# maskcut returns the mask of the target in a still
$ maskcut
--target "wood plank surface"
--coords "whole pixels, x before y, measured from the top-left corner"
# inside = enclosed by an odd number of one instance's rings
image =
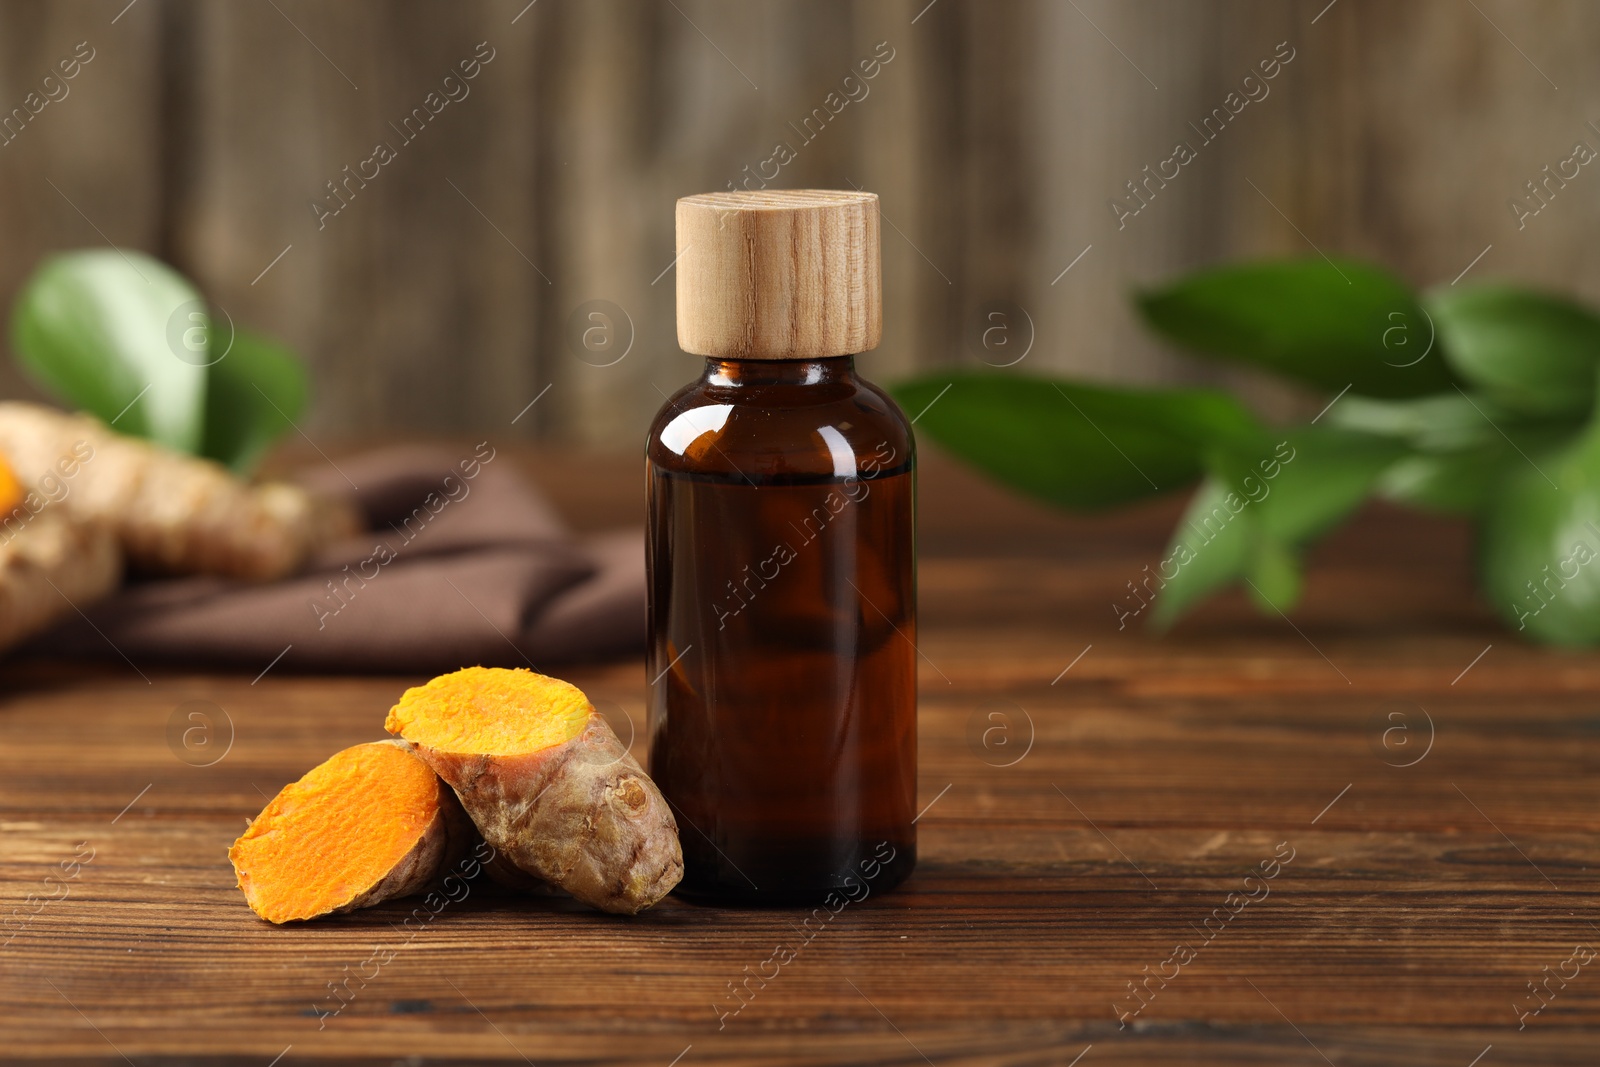
[[[1289,619],[1257,616],[1241,598],[1221,598],[1162,640],[1118,623],[1108,605],[1157,553],[1176,510],[1173,501],[1092,521],[1048,515],[981,485],[930,454],[923,475],[919,869],[901,889],[857,902],[802,933],[803,909],[708,910],[672,900],[631,921],[475,884],[467,899],[407,928],[416,899],[287,929],[255,920],[234,885],[225,849],[270,794],[340,747],[381,736],[382,715],[411,678],[204,674],[18,662],[0,664],[0,918],[28,916],[0,931],[0,1058],[9,1063],[300,1063],[951,1064],[1593,1064],[1600,1044],[1600,965],[1569,963],[1577,944],[1599,949],[1600,657],[1532,649],[1497,627],[1469,592],[1469,542],[1462,527],[1374,510],[1317,553],[1304,605]],[[528,462],[581,528],[636,516],[637,462],[540,454]],[[646,682],[639,661],[561,668],[564,675],[642,725]],[[171,740],[172,719],[193,700],[215,706],[215,733]],[[779,943],[798,947],[796,958],[738,1000],[729,987],[760,971]],[[1528,983],[1577,968],[1536,1016]],[[1127,984],[1162,971],[1143,1004]]]
[[[6,305],[44,254],[110,243],[167,257],[240,324],[284,339],[309,360],[318,390],[305,428],[314,438],[502,428],[549,385],[552,392],[506,432],[613,448],[641,433],[661,397],[695,369],[673,341],[673,200],[756,174],[781,141],[797,152],[771,184],[876,190],[884,211],[885,334],[872,371],[886,380],[939,366],[1006,362],[1034,340],[1018,371],[1125,381],[1216,381],[1241,389],[1269,411],[1315,413],[1326,402],[1173,353],[1136,321],[1128,290],[1232,257],[1343,255],[1373,257],[1418,286],[1506,277],[1600,298],[1599,204],[1586,169],[1528,219],[1507,207],[1582,142],[1593,147],[1600,6],[1580,0],[1294,0],[660,0],[206,3],[195,0],[0,0],[0,114],[11,114],[82,41],[96,58],[0,152],[0,297]],[[608,367],[572,341],[594,300],[622,309],[615,328],[635,338],[629,356]],[[415,138],[395,130],[483,42],[496,56]],[[1199,152],[1132,220],[1107,207],[1171,158],[1179,140]],[[1212,141],[1193,129],[1241,88],[1258,96]],[[840,89],[855,94],[814,137],[798,127]],[[1010,307],[1004,353],[979,345],[995,304]],[[1295,55],[1268,84],[1242,82],[1283,45]],[[868,83],[843,81],[883,43],[894,55]],[[398,151],[373,179],[350,179],[380,142]],[[30,395],[15,367],[0,359],[0,396]]]

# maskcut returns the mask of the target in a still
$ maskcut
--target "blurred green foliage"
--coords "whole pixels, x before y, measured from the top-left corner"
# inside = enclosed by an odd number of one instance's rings
[[[993,372],[929,376],[901,383],[893,391],[932,439],[1004,484],[1063,508],[1089,511],[1199,484],[1161,562],[1145,579],[1156,627],[1167,627],[1209,594],[1242,582],[1264,610],[1288,611],[1299,599],[1304,551],[1374,495],[1427,511],[1469,516],[1478,524],[1481,591],[1509,624],[1538,642],[1582,646],[1600,644],[1600,426],[1595,400],[1600,367],[1600,316],[1561,296],[1500,285],[1448,288],[1420,295],[1379,267],[1358,262],[1316,259],[1238,264],[1200,272],[1134,296],[1148,326],[1195,355],[1263,369],[1325,393],[1330,405],[1309,426],[1270,429],[1225,395],[1207,389],[1137,390]]]

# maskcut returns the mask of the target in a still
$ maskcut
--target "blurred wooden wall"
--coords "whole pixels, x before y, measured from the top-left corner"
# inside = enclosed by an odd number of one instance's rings
[[[1066,373],[1128,381],[1224,380],[1270,411],[1306,403],[1268,384],[1198,366],[1145,339],[1126,309],[1130,287],[1228,257],[1326,252],[1378,257],[1419,284],[1448,283],[1485,249],[1469,278],[1511,275],[1600,299],[1600,175],[1586,169],[1520,229],[1506,201],[1580,140],[1600,149],[1600,72],[1590,60],[1600,36],[1600,6],[1578,0],[1294,0],[488,0],[452,3],[282,0],[70,0],[0,3],[0,108],[16,108],[81,41],[95,58],[0,151],[0,290],[9,299],[38,258],[54,249],[113,243],[170,259],[237,320],[290,341],[313,363],[319,394],[306,431],[324,439],[451,433],[535,435],[634,450],[656,405],[697,369],[673,341],[673,199],[724,186],[788,141],[798,152],[774,186],[863,186],[883,195],[887,312],[884,346],[863,365],[880,380],[947,365],[1007,362],[1033,333],[1032,349],[1009,373]],[[1181,140],[1284,41],[1295,57],[1138,215],[1119,223],[1106,203]],[[571,343],[573,315],[597,300],[622,308],[635,336],[622,360]],[[494,57],[409,145],[392,129],[483,42]],[[888,49],[894,57],[809,144],[793,130],[857,65]],[[320,225],[309,205],[384,140],[398,156]],[[1009,349],[983,350],[982,314],[998,304],[1013,308]],[[0,372],[0,395],[29,395],[8,364]]]

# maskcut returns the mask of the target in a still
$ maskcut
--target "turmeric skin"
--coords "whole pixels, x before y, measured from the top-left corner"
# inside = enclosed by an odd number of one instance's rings
[[[384,741],[353,746],[341,751],[278,793],[228,852],[248,904],[262,918],[277,924],[352,910],[421,891],[439,879],[477,841],[455,798],[433,773],[400,742]]]
[[[55,506],[31,515],[14,507],[0,512],[0,652],[11,647],[110,594],[122,580],[122,558],[112,533],[101,525],[77,523]]]
[[[217,464],[118,433],[95,419],[20,401],[0,401],[0,449],[23,484],[39,486],[54,478],[70,486],[60,505],[78,521],[102,523],[115,534],[128,562],[139,569],[172,574],[213,574],[253,581],[269,581],[296,572],[318,546],[359,529],[354,511],[344,502],[315,497],[299,487],[285,484],[250,485]]]
[[[60,509],[47,508],[44,502],[31,499],[28,491],[4,456],[0,456],[0,652],[43,630],[72,613],[75,605],[87,606],[113,591],[122,577],[122,556],[110,531],[96,524],[77,524]]]
[[[411,742],[417,755],[452,787],[485,840],[516,869],[602,910],[633,915],[661,900],[682,877],[682,855],[674,819],[662,795],[579,689],[564,682],[526,670],[473,667],[449,674],[407,691],[388,716],[385,728]],[[515,885],[518,879],[492,867],[490,873]]]

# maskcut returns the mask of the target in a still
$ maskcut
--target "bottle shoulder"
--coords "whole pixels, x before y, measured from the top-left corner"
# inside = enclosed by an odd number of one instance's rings
[[[913,468],[915,460],[914,438],[908,420],[886,392],[864,379],[855,376],[847,380],[808,385],[723,387],[703,380],[692,382],[669,397],[652,422],[647,443],[647,459],[656,470],[734,479],[879,477]]]

